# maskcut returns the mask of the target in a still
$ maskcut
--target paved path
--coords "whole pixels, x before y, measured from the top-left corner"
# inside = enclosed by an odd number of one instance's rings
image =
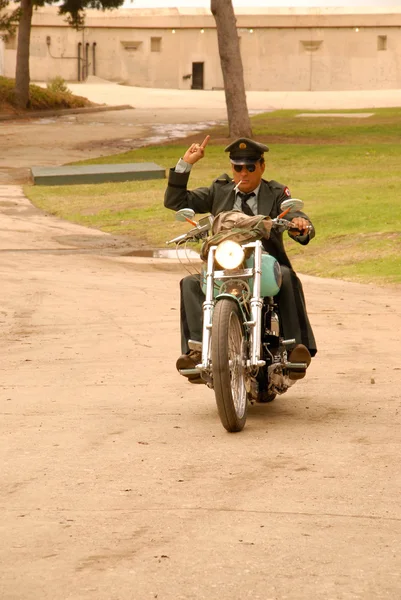
[[[0,428],[0,451],[2,457],[0,579],[0,597],[5,600],[141,600],[159,598],[165,600],[324,599],[370,600],[398,598],[401,583],[400,438],[400,392],[399,333],[401,326],[401,297],[399,291],[306,277],[302,278],[320,351],[304,379],[271,405],[251,407],[247,428],[240,434],[227,434],[219,424],[212,392],[203,386],[191,386],[175,372],[174,361],[179,347],[177,286],[182,273],[169,263],[103,255],[109,236],[48,217],[31,207],[16,186],[0,187],[0,208],[2,283],[0,353],[2,418]]]
[[[32,207],[17,186],[0,186],[0,253],[2,274],[0,356],[0,451],[2,455],[0,577],[1,600],[271,600],[357,600],[398,599],[401,587],[400,428],[401,417],[399,345],[401,290],[303,277],[309,311],[320,349],[306,376],[285,396],[268,405],[251,407],[247,428],[240,434],[227,434],[219,424],[212,392],[203,386],[191,386],[175,372],[174,363],[178,349],[178,283],[183,271],[160,259],[148,261],[115,254],[110,236],[48,217]]]
[[[140,88],[131,86],[125,86],[92,77],[88,83],[68,84],[73,93],[86,97],[93,101],[111,105],[130,104],[139,109],[169,109],[174,108],[191,111],[198,109],[201,113],[206,109],[217,110],[220,119],[221,112],[226,114],[225,96],[223,91]],[[257,111],[277,109],[346,109],[384,107],[394,107],[401,106],[401,90],[390,89],[386,90],[380,90],[330,91],[308,92],[292,92],[288,91],[280,92],[253,91],[247,92],[247,99],[248,109]]]

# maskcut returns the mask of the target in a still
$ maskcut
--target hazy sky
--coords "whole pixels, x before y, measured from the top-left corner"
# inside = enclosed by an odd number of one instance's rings
[[[240,7],[248,6],[257,7],[281,6],[282,7],[347,7],[356,6],[354,7],[373,6],[401,6],[401,0],[233,0],[233,5]],[[125,4],[134,7],[142,8],[151,7],[175,7],[179,6],[184,7],[210,7],[210,0],[125,0]]]

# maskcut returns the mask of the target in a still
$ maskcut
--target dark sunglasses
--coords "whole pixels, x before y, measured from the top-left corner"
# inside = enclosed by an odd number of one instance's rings
[[[239,173],[241,172],[244,167],[248,172],[252,173],[254,172],[256,168],[256,164],[247,164],[249,165],[244,164],[242,165],[234,164],[233,167],[236,172]]]

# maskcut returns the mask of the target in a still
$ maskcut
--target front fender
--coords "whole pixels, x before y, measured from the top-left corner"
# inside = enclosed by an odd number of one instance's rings
[[[248,340],[249,334],[249,327],[247,324],[248,318],[244,310],[242,305],[239,300],[235,295],[227,293],[221,293],[223,294],[218,294],[215,299],[215,305],[220,300],[224,299],[228,299],[235,302],[238,305],[242,319],[244,330],[245,335]]]

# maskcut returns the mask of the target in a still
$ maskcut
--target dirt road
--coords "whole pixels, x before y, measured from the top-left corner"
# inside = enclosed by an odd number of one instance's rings
[[[1,323],[0,355],[2,419],[0,429],[2,464],[1,504],[0,593],[1,600],[172,600],[185,599],[208,600],[399,599],[401,585],[400,426],[401,421],[399,334],[401,327],[401,297],[399,288],[383,288],[308,277],[302,277],[319,349],[306,377],[281,398],[268,405],[251,407],[247,428],[240,434],[227,434],[218,421],[212,392],[203,386],[191,386],[175,372],[174,365],[179,347],[177,286],[183,272],[164,259],[147,260],[117,255],[107,235],[45,216],[30,205],[17,185],[0,187]],[[63,145],[66,162],[73,154]]]

